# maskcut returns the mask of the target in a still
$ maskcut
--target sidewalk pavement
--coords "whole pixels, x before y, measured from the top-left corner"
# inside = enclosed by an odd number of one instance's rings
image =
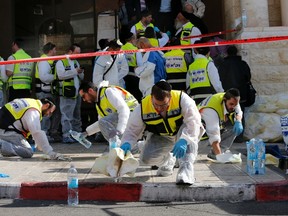
[[[163,177],[156,176],[156,170],[151,170],[150,166],[146,166],[140,165],[134,177],[124,176],[119,183],[113,179],[101,174],[95,173],[90,173],[96,157],[99,157],[103,152],[108,151],[108,144],[104,143],[93,143],[90,149],[87,149],[80,144],[67,144],[57,143],[52,145],[54,150],[72,158],[72,161],[77,169],[79,174],[79,201],[84,200],[128,202],[136,201],[151,202],[192,201],[245,201],[250,200],[265,201],[288,200],[288,175],[282,170],[272,165],[266,165],[266,173],[263,175],[253,175],[249,176],[246,171],[246,143],[234,143],[230,149],[232,153],[241,153],[242,163],[234,164],[219,164],[210,162],[206,156],[210,148],[207,146],[199,148],[199,153],[194,166],[196,181],[192,186],[178,186],[175,184],[177,169],[175,167],[173,176]],[[0,156],[0,172],[10,176],[7,178],[0,178],[0,198],[50,200],[67,200],[67,183],[66,185],[67,173],[71,162],[67,161],[58,161],[44,160],[41,152],[36,152],[32,159],[22,159],[18,157],[5,158]],[[279,147],[283,149],[285,145],[278,143]],[[140,155],[133,155],[137,157]]]

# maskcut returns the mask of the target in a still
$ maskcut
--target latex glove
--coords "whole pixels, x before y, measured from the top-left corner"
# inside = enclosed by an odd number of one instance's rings
[[[167,31],[166,34],[167,34],[170,39],[172,35],[170,31]]]
[[[241,122],[239,121],[235,121],[233,128],[233,132],[237,135],[235,136],[239,136],[243,131],[243,126]]]
[[[160,29],[158,27],[154,26],[154,30],[156,33],[160,32]]]
[[[184,157],[185,154],[187,150],[187,141],[184,139],[179,139],[175,144],[173,150],[172,149],[173,155],[174,156],[177,158],[181,158]]]
[[[125,152],[125,154],[129,151],[131,151],[131,144],[127,142],[126,142],[122,144],[120,148]]]

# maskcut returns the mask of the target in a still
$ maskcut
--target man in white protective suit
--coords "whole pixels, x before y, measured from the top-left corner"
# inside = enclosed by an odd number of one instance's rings
[[[110,138],[116,137],[120,139],[126,127],[130,113],[138,105],[138,101],[134,97],[134,96],[124,89],[118,86],[109,86],[107,81],[102,81],[97,88],[92,82],[83,82],[80,86],[79,90],[79,94],[83,100],[89,103],[96,103],[96,107],[98,114],[98,121],[92,124],[87,127],[85,132],[81,133],[84,137],[92,135],[100,131],[108,142]]]
[[[175,163],[177,157],[180,166],[176,178],[176,184],[183,185],[191,185],[195,182],[193,164],[196,158],[198,149],[198,143],[205,130],[201,123],[201,117],[194,101],[185,93],[181,91],[172,90],[170,84],[164,80],[159,80],[152,88],[151,94],[146,96],[131,114],[125,131],[121,140],[122,144],[120,148],[127,152],[137,143],[137,140],[141,138],[144,131],[147,131],[147,136],[140,154],[140,160],[145,164],[158,166],[157,176],[167,176],[172,175]]]
[[[47,159],[60,160],[65,160],[64,156],[60,154],[53,151],[53,149],[49,143],[47,137],[45,133],[41,128],[40,122],[43,116],[47,117],[52,115],[56,108],[53,102],[53,98],[44,98],[40,100],[29,98],[19,98],[21,99],[16,99],[4,105],[0,110],[0,152],[2,155],[7,157],[12,156],[19,156],[23,158],[31,158],[33,155],[33,150],[27,139],[29,136],[31,134],[35,142],[35,146],[42,152],[47,155]]]

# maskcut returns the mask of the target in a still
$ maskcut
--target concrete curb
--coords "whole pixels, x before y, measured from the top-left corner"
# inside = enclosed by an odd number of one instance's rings
[[[79,200],[109,201],[120,202],[162,202],[185,201],[247,201],[251,200],[262,201],[288,201],[288,180],[283,181],[257,184],[214,184],[209,185],[205,184],[195,184],[189,187],[185,186],[178,186],[173,183],[106,183],[84,182],[79,182]],[[22,184],[4,183],[0,183],[0,198],[39,200],[67,200],[67,182],[49,182],[31,183],[27,182]]]
[[[136,202],[140,201],[147,202],[161,202],[184,201],[238,201],[255,200],[255,185],[251,184],[213,185],[208,185],[196,184],[190,187],[184,186],[178,186],[173,183],[161,183],[157,184],[149,183],[102,183],[80,182],[79,185],[79,200],[109,201],[128,202]],[[16,198],[34,200],[67,200],[67,182],[42,182],[40,183],[23,183],[21,185],[8,185],[0,184],[0,198]]]
[[[285,181],[274,182],[270,183],[258,184],[256,186],[256,200],[259,201],[288,201],[288,180],[283,180]]]

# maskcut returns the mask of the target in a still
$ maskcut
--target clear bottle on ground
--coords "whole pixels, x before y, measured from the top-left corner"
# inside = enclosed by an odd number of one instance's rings
[[[247,13],[246,9],[243,9],[242,12],[242,24],[243,28],[246,28],[247,26]]]
[[[74,165],[72,163],[68,171],[67,178],[67,183],[68,197],[67,202],[69,206],[76,206],[79,204],[78,191],[78,173]]]
[[[247,148],[247,171],[249,175],[260,174],[265,174],[265,143],[260,139],[251,139],[250,141],[246,142]]]
[[[71,130],[69,132],[72,137],[85,147],[88,148],[90,148],[92,144],[89,140],[87,140],[85,136],[84,137],[83,133],[78,132]]]

